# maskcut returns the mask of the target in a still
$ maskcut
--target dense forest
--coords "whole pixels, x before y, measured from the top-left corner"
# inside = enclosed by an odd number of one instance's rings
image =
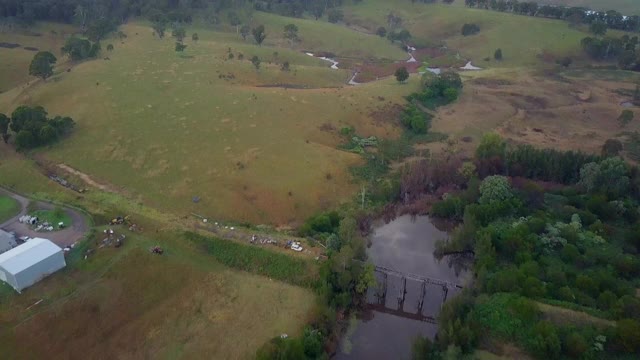
[[[0,18],[6,18],[25,23],[41,20],[55,21],[68,23],[75,22],[85,27],[94,22],[105,19],[121,23],[131,17],[150,16],[158,12],[166,14],[173,21],[190,22],[196,12],[204,16],[213,16],[221,11],[249,6],[257,10],[277,13],[282,15],[300,17],[306,12],[318,18],[333,7],[342,5],[345,0],[330,0],[324,1],[302,0],[149,0],[0,0]]]
[[[428,173],[419,166],[404,171],[403,190],[421,194],[450,188],[432,208],[432,214],[460,222],[449,241],[439,243],[438,254],[469,252],[475,254],[473,287],[446,305],[439,319],[440,330],[434,343],[423,338],[415,344],[414,352],[417,359],[440,359],[456,353],[456,358],[464,358],[478,346],[494,349],[504,342],[514,343],[537,359],[632,359],[640,353],[640,299],[637,295],[640,271],[640,222],[637,215],[640,192],[638,170],[617,156],[592,156],[579,153],[537,149],[529,146],[511,146],[494,133],[484,137],[472,160],[464,162],[447,161],[443,171]],[[433,164],[425,163],[423,169],[433,169]]]

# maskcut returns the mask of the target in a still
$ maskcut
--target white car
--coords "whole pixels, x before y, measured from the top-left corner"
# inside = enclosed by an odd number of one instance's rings
[[[303,249],[300,245],[299,243],[294,243],[291,245],[291,249],[295,251],[299,252],[303,251]]]

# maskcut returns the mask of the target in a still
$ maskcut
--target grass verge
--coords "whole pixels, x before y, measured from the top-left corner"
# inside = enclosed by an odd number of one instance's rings
[[[7,196],[0,196],[0,223],[4,222],[17,214],[20,210],[20,206],[18,202],[11,198]]]
[[[54,210],[39,210],[35,211],[30,214],[31,216],[35,216],[39,218],[41,222],[47,222],[55,227],[60,223],[63,223],[65,228],[66,227],[70,226],[72,221],[69,215],[63,210]]]
[[[314,286],[317,269],[312,262],[273,252],[257,247],[243,245],[229,241],[211,237],[207,237],[191,232],[186,232],[185,237],[199,245],[210,255],[222,264],[232,268],[274,278],[295,285],[309,287]]]

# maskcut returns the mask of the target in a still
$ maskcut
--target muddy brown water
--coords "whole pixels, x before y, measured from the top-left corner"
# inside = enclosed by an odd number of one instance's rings
[[[372,306],[352,322],[341,342],[334,359],[340,360],[351,359],[410,359],[413,339],[418,336],[434,337],[437,331],[437,324],[423,320],[427,318],[436,318],[443,303],[445,290],[440,285],[426,285],[423,306],[419,307],[422,290],[422,282],[414,279],[407,278],[405,300],[401,305],[398,301],[398,295],[402,293],[403,285],[402,276],[388,274],[387,279],[386,295],[381,301],[379,289],[370,289],[366,299]],[[438,225],[427,216],[414,217],[407,215],[399,217],[387,224],[381,224],[375,230],[371,238],[371,245],[368,250],[369,261],[376,265],[404,273],[446,281],[464,286],[470,281],[471,275],[464,265],[446,258],[438,261],[433,254],[437,240],[448,238],[448,233],[443,225]],[[460,289],[449,289],[445,298],[450,299],[458,293]],[[376,271],[376,276],[381,289],[384,276]]]

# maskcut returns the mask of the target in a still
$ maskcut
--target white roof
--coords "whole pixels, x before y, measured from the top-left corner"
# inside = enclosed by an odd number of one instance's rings
[[[34,238],[4,253],[0,254],[0,267],[13,274],[17,274],[26,269],[57,253],[62,251],[62,249],[47,239],[38,238]]]

